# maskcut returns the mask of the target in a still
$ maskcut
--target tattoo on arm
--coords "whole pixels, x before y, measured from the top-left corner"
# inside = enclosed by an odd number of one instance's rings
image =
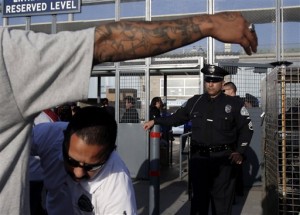
[[[204,15],[196,17],[164,22],[117,22],[97,27],[95,34],[95,59],[99,62],[129,60],[127,59],[140,58],[157,55],[191,43],[204,37],[200,27],[203,22],[210,22],[209,17]]]
[[[221,14],[225,21],[230,22],[235,21],[237,17],[236,14],[227,12],[222,12],[224,13],[219,13]]]

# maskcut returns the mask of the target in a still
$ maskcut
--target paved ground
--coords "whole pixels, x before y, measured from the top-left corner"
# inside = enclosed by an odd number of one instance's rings
[[[160,214],[165,215],[189,215],[190,201],[188,200],[187,185],[187,176],[185,172],[181,181],[179,177],[178,144],[175,140],[173,151],[173,159],[172,166],[166,167],[161,167],[160,188],[160,203],[159,208]],[[261,186],[255,186],[250,189],[245,188],[245,192],[243,197],[239,197],[236,199],[236,203],[233,207],[233,215],[258,215],[263,214],[262,208],[261,206],[263,198],[263,191]],[[149,215],[149,181],[145,180],[143,181],[134,181],[134,185],[136,193],[138,212],[141,215]],[[186,160],[183,164],[184,169],[186,166]]]

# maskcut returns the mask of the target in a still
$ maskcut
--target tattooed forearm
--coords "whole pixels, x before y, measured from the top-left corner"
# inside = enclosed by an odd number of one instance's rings
[[[153,56],[191,43],[203,37],[200,27],[202,22],[206,21],[208,20],[201,17],[201,19],[192,18],[163,22],[118,22],[96,28],[96,33],[95,50],[97,50],[95,57],[99,62],[110,61],[118,61],[149,56]]]
[[[176,20],[151,22],[136,22],[122,21],[108,24],[97,27],[95,33],[94,56],[95,61],[99,63],[104,62],[111,62],[127,60],[139,58],[149,57],[167,52],[172,50],[192,43],[206,37],[210,36],[222,42],[239,44],[243,47],[247,54],[251,54],[253,50],[256,53],[257,41],[257,37],[255,33],[250,33],[248,28],[249,24],[238,12],[225,12],[212,15],[200,15]]]
[[[237,16],[238,15],[231,13],[225,12],[221,14],[225,21],[232,22],[236,20]]]

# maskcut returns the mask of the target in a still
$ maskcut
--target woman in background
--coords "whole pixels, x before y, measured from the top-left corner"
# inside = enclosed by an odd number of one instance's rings
[[[153,120],[152,119],[161,117],[161,115],[160,111],[162,106],[162,102],[161,97],[154,97],[151,102],[150,106],[149,115],[149,120]]]

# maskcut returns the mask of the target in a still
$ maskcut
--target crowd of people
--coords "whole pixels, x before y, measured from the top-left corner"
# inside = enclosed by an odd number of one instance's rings
[[[107,214],[136,214],[135,198],[127,168],[115,151],[116,123],[112,116],[106,110],[97,108],[86,108],[78,110],[68,123],[59,122],[43,123],[33,126],[34,120],[41,111],[70,102],[85,100],[88,96],[89,80],[93,65],[105,62],[113,62],[154,56],[192,43],[210,36],[222,42],[240,44],[248,55],[256,52],[258,43],[256,34],[248,21],[239,12],[224,12],[211,15],[200,15],[174,20],[149,22],[137,21],[124,21],[108,23],[92,28],[71,32],[62,32],[51,35],[29,31],[0,28],[0,54],[0,103],[1,107],[0,142],[1,161],[0,174],[0,214],[30,214],[28,168],[29,153],[31,146],[33,155],[40,155],[44,174],[44,185],[47,189],[46,209],[49,214],[79,214],[84,213]],[[242,144],[230,157],[233,162],[240,163],[240,156],[247,144],[248,139],[241,139]],[[192,204],[192,211],[196,210],[195,203],[200,199],[196,194]],[[231,108],[234,117],[244,118],[246,110],[242,116],[238,116],[236,109]],[[198,116],[204,120],[202,109],[199,113],[193,112],[196,120]],[[230,130],[230,118],[224,121],[224,126]],[[48,153],[48,142],[56,152]],[[196,168],[201,167],[199,159],[195,159]],[[49,143],[47,138],[55,140]],[[197,122],[191,125],[196,128]],[[242,128],[247,120],[243,120]],[[230,101],[233,108],[235,103]]]

